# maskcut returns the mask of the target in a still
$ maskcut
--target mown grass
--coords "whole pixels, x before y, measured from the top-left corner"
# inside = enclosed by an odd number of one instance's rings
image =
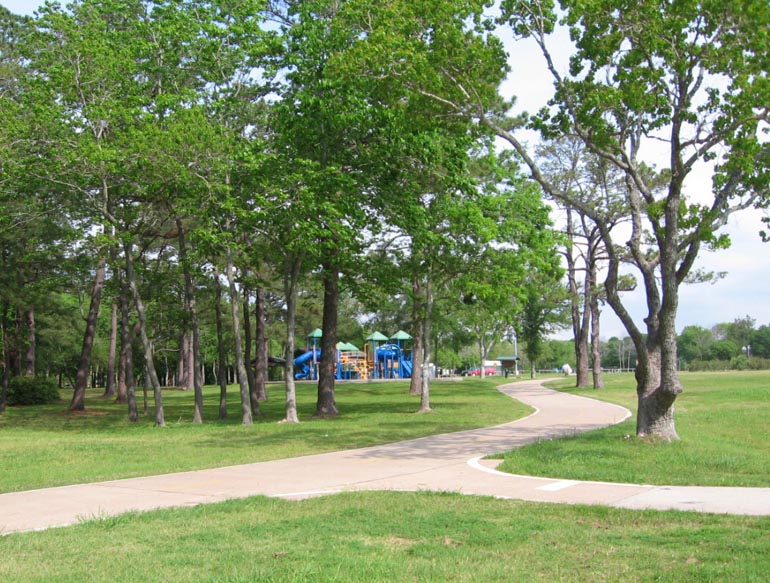
[[[67,528],[0,537],[0,580],[18,583],[162,582],[271,583],[515,582],[628,583],[660,581],[681,583],[728,581],[732,583],[765,582],[770,571],[770,518],[717,516],[677,512],[635,511],[593,507],[551,505],[433,493],[357,493],[292,502],[260,497],[186,509],[176,509],[97,520]]]
[[[605,375],[606,389],[600,390],[573,388],[574,378],[561,380],[551,385],[564,391],[621,404],[634,412],[634,416],[620,425],[566,439],[545,441],[505,454],[500,470],[513,473],[573,479],[669,485],[697,485],[766,487],[770,485],[770,372],[682,373],[681,378],[686,391],[676,401],[675,418],[680,440],[670,443],[657,443],[635,437],[636,396],[633,375]]]
[[[239,464],[360,447],[423,436],[503,423],[527,414],[529,409],[493,389],[502,379],[468,379],[458,382],[433,382],[431,390],[433,414],[416,414],[420,397],[409,396],[407,382],[338,383],[336,393],[341,418],[331,420],[312,420],[317,392],[314,384],[298,384],[298,408],[302,423],[296,425],[278,424],[284,416],[283,385],[270,385],[268,402],[262,404],[264,415],[251,426],[242,426],[237,390],[229,393],[229,418],[225,421],[217,420],[219,388],[206,387],[203,425],[192,424],[193,394],[176,390],[164,391],[164,407],[167,427],[154,428],[152,414],[133,424],[128,421],[126,406],[103,400],[98,392],[89,392],[85,414],[67,413],[65,402],[47,406],[9,408],[0,418],[0,492],[4,492]]]

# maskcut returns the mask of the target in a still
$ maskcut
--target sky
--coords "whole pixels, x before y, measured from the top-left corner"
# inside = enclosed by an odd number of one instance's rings
[[[756,325],[770,325],[770,243],[764,244],[757,235],[761,227],[761,212],[753,210],[747,210],[733,216],[726,230],[733,243],[729,249],[712,253],[702,252],[695,267],[709,271],[726,272],[725,277],[712,284],[685,285],[680,290],[680,299],[676,330],[681,331],[685,326],[697,325],[709,328],[717,323],[729,322],[749,316],[756,320]],[[546,102],[551,93],[551,83],[544,69],[544,61],[533,43],[508,43],[507,47],[511,55],[512,72],[503,87],[503,93],[517,96],[517,106],[519,110],[535,111]],[[605,306],[602,313],[601,336],[606,339],[615,336],[626,336],[625,331],[609,307]],[[35,0],[0,0],[0,4],[17,14],[32,14],[42,2]],[[637,322],[641,323],[645,313],[643,296],[639,291],[626,296],[629,310]],[[705,172],[699,185],[708,186],[710,177]],[[563,57],[557,64],[563,71],[566,67]],[[567,46],[566,39],[556,38],[557,42]]]

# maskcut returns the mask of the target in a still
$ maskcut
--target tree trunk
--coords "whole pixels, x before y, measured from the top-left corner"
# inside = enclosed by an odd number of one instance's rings
[[[417,276],[412,283],[413,298],[412,309],[412,320],[414,328],[413,333],[413,366],[409,392],[410,395],[421,395],[422,391],[422,378],[421,373],[424,361],[424,353],[423,346],[424,342],[423,333],[424,328],[423,323],[424,316],[423,311],[422,287],[419,279]]]
[[[113,298],[111,304],[110,335],[106,379],[105,391],[103,396],[106,398],[114,397],[116,393],[116,367],[115,369],[117,350],[118,324],[118,302]]]
[[[140,325],[140,332],[142,343],[144,350],[146,373],[153,390],[155,407],[155,424],[160,427],[165,426],[164,414],[161,389],[154,362],[154,351],[152,343],[147,333],[147,321],[145,307],[138,290],[135,278],[133,263],[133,243],[127,242],[124,247],[126,263],[126,279],[136,307]]]
[[[26,311],[27,343],[25,376],[35,377],[36,372],[36,326],[35,322],[34,309],[31,308]]]
[[[286,397],[286,415],[282,422],[286,423],[299,423],[296,400],[296,385],[294,377],[294,368],[293,364],[294,358],[296,317],[297,285],[301,263],[300,259],[295,257],[290,262],[284,276],[285,299],[287,304],[286,327],[286,343],[284,353],[285,362],[284,366]]]
[[[179,235],[179,247],[180,257],[183,267],[185,283],[185,306],[187,314],[187,318],[192,337],[190,343],[186,369],[188,380],[191,375],[194,392],[194,410],[193,423],[203,423],[203,403],[202,382],[200,366],[200,339],[197,316],[197,310],[194,284],[189,259],[186,248],[186,239],[184,227],[181,219],[177,218],[176,223]]]
[[[95,275],[91,294],[89,311],[86,322],[86,327],[76,378],[75,388],[69,410],[74,411],[85,411],[85,394],[90,366],[92,350],[96,334],[96,328],[102,292],[106,270],[106,262],[105,258],[100,258]]]
[[[221,285],[219,279],[219,274],[215,273],[214,277],[215,295],[215,311],[218,354],[218,371],[217,375],[220,388],[219,411],[219,419],[227,419],[227,374],[226,353],[224,341],[224,329],[222,311],[222,298]]]
[[[187,391],[193,388],[192,369],[191,362],[192,348],[192,344],[188,327],[189,321],[187,321],[186,325],[179,338],[179,357],[177,365],[176,378],[175,384],[177,388]],[[186,299],[185,301],[185,309],[187,312]]]
[[[338,316],[339,286],[339,271],[330,264],[325,264],[323,273],[324,293],[322,327],[321,352],[317,390],[317,400],[314,418],[334,418],[340,415],[336,405],[335,396],[336,361],[336,347]]]
[[[591,297],[590,305],[591,321],[591,341],[592,363],[592,373],[593,389],[604,389],[604,384],[602,370],[602,361],[600,335],[600,319],[599,298],[595,292]]]
[[[413,366],[412,375],[410,381],[410,387],[409,394],[417,396],[422,394],[422,380],[421,371],[423,370],[424,358],[424,353],[423,318],[419,318],[419,311],[416,311],[413,320],[414,325],[413,348],[413,357],[412,355]]]
[[[252,328],[250,314],[250,290],[244,288],[243,295],[243,310],[244,332],[244,360],[246,371],[252,410],[256,414],[259,410],[259,401],[256,386],[255,375],[252,355],[253,353],[253,341]]]
[[[267,401],[267,396],[266,386],[268,373],[268,349],[267,332],[266,299],[264,289],[260,288],[256,290],[255,301],[256,339],[255,389],[258,401]]]
[[[237,289],[235,283],[234,266],[232,256],[232,252],[228,250],[227,259],[227,276],[229,288],[233,329],[234,345],[237,379],[239,384],[242,409],[242,424],[247,425],[253,424],[253,419],[250,395],[246,370],[244,364],[244,358],[242,345],[240,315],[239,314],[239,299]]]
[[[432,284],[429,273],[425,288],[425,312],[423,324],[423,361],[420,371],[413,368],[412,375],[420,375],[422,379],[421,388],[419,413],[431,412],[430,399],[430,381],[431,349],[432,317],[433,307],[434,301],[432,289]]]
[[[664,387],[661,373],[662,367],[661,349],[655,347],[647,349],[646,362],[638,364],[635,373],[637,384],[638,407],[637,418],[637,437],[643,437],[652,436],[670,441],[678,439],[674,421],[674,402],[677,394],[681,391],[681,387]]]
[[[129,320],[130,315],[129,312],[128,291],[125,281],[121,278],[120,308],[121,314],[121,336],[120,369],[119,375],[121,380],[118,390],[118,401],[127,403],[128,407],[129,420],[132,422],[138,422],[138,413],[135,388],[135,382],[133,372],[133,360],[132,345],[135,334],[131,330]],[[125,390],[125,402],[121,398],[121,393]],[[138,327],[134,329],[138,332]]]
[[[576,362],[576,387],[581,388],[587,387],[590,383],[589,379],[588,336],[589,317],[588,308],[590,290],[587,277],[584,283],[582,293],[580,293],[577,277],[577,267],[573,252],[575,241],[575,234],[573,229],[572,208],[567,206],[567,225],[568,247],[565,254],[567,265],[568,286],[570,291],[571,307],[571,318],[573,331]]]

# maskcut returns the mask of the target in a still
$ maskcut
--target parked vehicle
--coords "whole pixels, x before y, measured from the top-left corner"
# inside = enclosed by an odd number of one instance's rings
[[[498,374],[496,367],[486,367],[484,372],[485,376],[494,376]],[[480,366],[467,371],[465,374],[467,376],[480,376],[481,372]]]

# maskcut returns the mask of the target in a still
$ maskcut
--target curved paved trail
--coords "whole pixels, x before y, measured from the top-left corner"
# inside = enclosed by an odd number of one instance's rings
[[[518,476],[496,472],[493,463],[480,460],[483,456],[512,449],[533,441],[585,431],[617,423],[627,418],[630,412],[616,405],[546,389],[537,380],[501,386],[501,391],[535,408],[536,412],[523,419],[495,427],[427,437],[408,441],[353,450],[213,469],[4,494],[0,495],[0,533],[5,534],[68,525],[90,518],[176,506],[188,506],[256,495],[263,495],[297,499],[318,495],[360,490],[434,490],[548,502],[595,504],[637,509],[651,508],[754,515],[770,515],[770,488],[727,488],[630,485]]]

